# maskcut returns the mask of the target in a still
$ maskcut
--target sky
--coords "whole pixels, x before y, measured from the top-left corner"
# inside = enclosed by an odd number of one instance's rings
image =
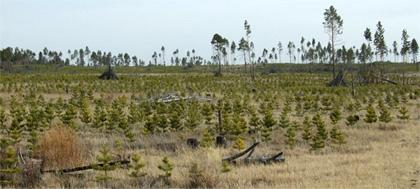
[[[161,46],[165,46],[167,52],[172,52],[176,49],[180,49],[180,54],[185,54],[187,50],[195,49],[198,55],[209,58],[212,54],[210,41],[214,33],[218,33],[230,40],[239,41],[244,34],[243,24],[244,20],[248,20],[252,29],[251,39],[255,45],[257,55],[261,54],[263,48],[271,49],[280,41],[285,47],[290,40],[299,45],[302,36],[306,39],[315,39],[325,45],[328,41],[328,36],[325,32],[322,24],[324,10],[333,4],[344,21],[344,31],[340,38],[340,45],[353,46],[359,47],[364,40],[362,34],[366,27],[376,30],[376,22],[381,21],[385,29],[385,38],[389,48],[394,40],[401,44],[401,33],[403,29],[407,30],[410,38],[420,39],[420,0],[284,0],[0,0],[0,49],[10,46],[39,51],[46,47],[66,53],[68,49],[83,48],[87,46],[92,50],[110,51],[114,53],[126,52],[132,55],[136,55],[146,61],[150,59],[154,51],[159,52]]]

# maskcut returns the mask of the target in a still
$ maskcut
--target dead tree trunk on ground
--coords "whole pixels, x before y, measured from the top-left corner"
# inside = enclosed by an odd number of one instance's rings
[[[243,151],[233,155],[229,157],[224,158],[222,161],[234,164],[238,163],[237,160],[239,158],[247,154],[248,154],[243,161],[243,163],[248,164],[263,164],[278,163],[286,161],[283,155],[283,152],[280,152],[274,155],[269,156],[265,156],[252,158],[251,156],[254,152],[257,145],[258,147],[259,143],[260,142],[256,142]]]
[[[98,163],[100,164],[93,164],[85,166],[78,167],[72,168],[63,169],[59,170],[41,170],[41,173],[58,173],[62,174],[63,173],[67,173],[81,171],[92,169],[96,167],[100,167],[106,165],[102,163]],[[126,165],[130,163],[130,160],[119,160],[117,161],[113,161],[107,164],[112,166],[117,165]]]

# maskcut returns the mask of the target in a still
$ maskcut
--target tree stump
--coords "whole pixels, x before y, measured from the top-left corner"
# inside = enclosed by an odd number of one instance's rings
[[[200,143],[196,138],[188,138],[187,141],[187,145],[193,149],[197,149],[199,147]]]
[[[223,138],[225,137],[220,135],[216,137],[216,147],[224,147],[224,149],[227,145],[227,142],[225,138]]]

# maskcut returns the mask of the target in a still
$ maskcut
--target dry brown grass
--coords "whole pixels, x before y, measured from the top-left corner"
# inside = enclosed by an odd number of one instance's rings
[[[54,126],[42,134],[38,142],[35,149],[35,155],[43,160],[43,169],[58,169],[69,168],[73,167],[78,166],[84,163],[85,155],[86,155],[85,150],[79,138],[75,132],[70,128],[62,126]]]
[[[329,147],[319,152],[311,152],[307,144],[299,143],[294,149],[285,148],[283,131],[278,131],[273,134],[273,142],[268,145],[260,145],[254,155],[260,155],[274,153],[282,149],[285,153],[286,163],[268,165],[232,166],[232,171],[225,173],[221,173],[221,158],[237,152],[231,148],[223,149],[214,148],[193,150],[185,147],[185,140],[190,134],[185,133],[179,134],[173,133],[160,136],[143,136],[137,130],[136,145],[130,150],[140,153],[145,164],[144,171],[148,175],[141,179],[136,179],[129,177],[126,169],[118,169],[109,173],[113,179],[111,183],[113,188],[164,188],[170,186],[160,185],[157,181],[161,172],[157,167],[161,162],[162,156],[168,156],[174,167],[170,187],[179,188],[187,188],[193,186],[198,186],[212,188],[346,188],[419,188],[420,183],[420,114],[419,99],[409,106],[410,112],[410,120],[402,121],[395,118],[396,112],[393,112],[394,121],[385,125],[381,123],[367,124],[362,121],[356,127],[346,127],[343,120],[339,123],[346,135],[347,144],[343,146],[334,148]],[[102,187],[95,182],[96,171],[80,173],[84,177],[66,178],[45,174],[43,179],[46,187],[56,188],[65,186],[94,188]],[[80,136],[86,140],[82,142],[91,144],[90,152],[95,153],[103,143],[112,147],[112,142],[121,136],[115,134],[111,135],[91,132],[79,132]],[[156,148],[156,143],[173,142],[179,145],[176,152],[160,150]],[[191,166],[197,162],[200,175],[195,181],[191,175]],[[95,162],[94,156],[83,160],[90,163]]]

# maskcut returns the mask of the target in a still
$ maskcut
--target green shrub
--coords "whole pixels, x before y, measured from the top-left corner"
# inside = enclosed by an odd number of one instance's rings
[[[3,140],[0,144],[1,149],[0,150],[0,186],[4,187],[11,186],[15,184],[16,184],[15,179],[15,175],[20,172],[21,172],[21,170],[17,165],[17,158],[15,149],[11,146],[7,146],[7,142],[5,144]]]
[[[370,104],[367,109],[367,113],[364,120],[367,123],[372,123],[377,122],[377,116],[375,110],[371,104]]]
[[[404,106],[401,106],[399,109],[399,115],[397,117],[402,120],[406,120],[409,119],[408,109]]]
[[[328,134],[326,131],[325,124],[322,119],[320,115],[321,114],[317,114],[313,117],[312,122],[312,124],[317,128],[317,132],[316,132],[315,136],[312,137],[311,149],[314,150],[322,148],[326,147],[325,146],[326,139],[328,138]]]
[[[142,161],[140,155],[137,153],[135,153],[131,159],[132,161],[130,165],[129,176],[136,178],[142,177],[146,175],[147,174],[143,172],[143,169],[145,165]]]
[[[383,106],[380,111],[379,121],[382,122],[387,123],[393,120],[392,119],[392,118],[390,113],[388,109],[384,106]]]
[[[109,176],[108,173],[109,172],[116,169],[116,165],[111,165],[110,163],[112,162],[113,158],[110,151],[106,146],[102,146],[97,157],[96,158],[99,164],[101,164],[102,165],[95,166],[94,169],[102,172],[101,174],[96,177],[96,179],[97,181],[105,183],[105,186],[107,186],[110,179],[112,179],[113,178]]]

